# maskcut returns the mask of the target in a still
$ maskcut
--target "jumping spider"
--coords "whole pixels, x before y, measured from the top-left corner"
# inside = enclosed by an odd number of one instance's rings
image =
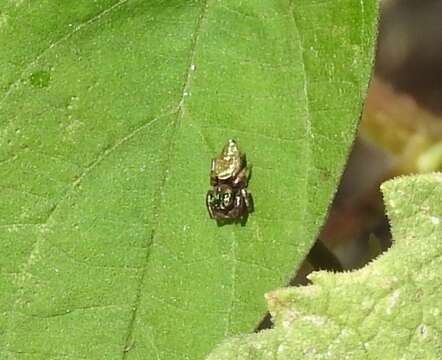
[[[252,197],[246,190],[250,173],[246,163],[245,156],[240,152],[235,140],[230,139],[225,145],[220,155],[211,161],[210,178],[210,183],[214,188],[208,191],[206,198],[206,204],[210,217],[220,223],[241,220],[246,221],[248,215],[252,210]]]

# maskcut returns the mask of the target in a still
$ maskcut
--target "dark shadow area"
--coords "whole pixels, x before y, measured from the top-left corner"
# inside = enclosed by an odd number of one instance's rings
[[[423,106],[435,112],[442,113],[442,0],[428,0],[424,1],[414,0],[389,0],[383,1],[382,14],[380,25],[376,70],[377,74],[390,83],[398,90],[410,94]]]

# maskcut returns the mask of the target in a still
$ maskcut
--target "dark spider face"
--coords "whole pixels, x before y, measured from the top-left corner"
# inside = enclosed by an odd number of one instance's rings
[[[234,205],[234,195],[233,191],[230,187],[226,186],[218,186],[211,192],[209,192],[208,199],[208,204],[215,210],[225,211],[231,209]]]

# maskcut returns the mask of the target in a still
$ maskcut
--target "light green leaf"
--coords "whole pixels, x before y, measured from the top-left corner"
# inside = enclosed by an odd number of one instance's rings
[[[360,270],[346,273],[317,272],[310,275],[313,285],[303,287],[280,289],[266,295],[269,308],[276,323],[275,328],[256,334],[239,337],[226,341],[209,356],[209,360],[226,359],[353,359],[438,359],[442,357],[442,325],[440,320],[442,307],[442,173],[399,178],[385,183],[382,188],[395,242],[390,250]]]
[[[252,330],[266,309],[261,294],[285,283],[311,246],[332,195],[354,133],[371,67],[376,11],[376,1],[332,0],[199,1],[81,0],[71,4],[65,1],[0,0],[0,359],[198,359],[226,335]],[[255,199],[255,210],[245,227],[237,225],[219,227],[209,219],[205,207],[210,159],[220,151],[227,138],[237,138],[254,169],[249,188]]]

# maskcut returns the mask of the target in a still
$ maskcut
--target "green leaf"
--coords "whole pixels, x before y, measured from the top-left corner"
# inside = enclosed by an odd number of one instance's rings
[[[343,273],[315,272],[311,276],[314,285],[303,287],[280,289],[266,295],[269,308],[276,323],[274,329],[229,340],[220,346],[209,356],[209,360],[224,359],[364,359],[439,359],[442,355],[442,326],[440,320],[442,308],[442,174],[435,174],[399,178],[385,183],[382,187],[395,241],[391,249],[368,265],[358,271]]]
[[[285,283],[307,252],[318,231],[352,140],[371,68],[376,11],[375,1],[332,0],[264,1],[191,1],[81,0],[76,2],[19,0],[0,2],[0,243],[0,359],[199,359],[226,335],[252,330],[266,309],[260,294]],[[244,227],[234,225],[219,227],[208,218],[205,203],[210,162],[228,138],[236,138],[254,168],[249,188],[255,199],[255,210]]]

